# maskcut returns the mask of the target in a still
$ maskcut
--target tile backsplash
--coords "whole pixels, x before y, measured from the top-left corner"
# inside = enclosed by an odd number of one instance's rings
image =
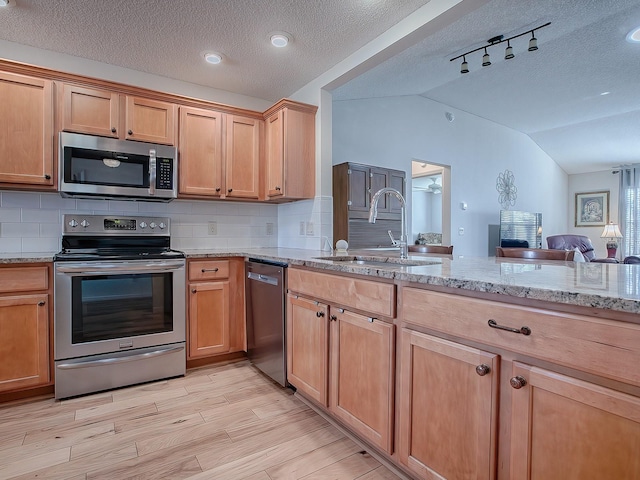
[[[169,203],[142,202],[111,200],[92,200],[65,198],[56,193],[43,193],[2,191],[0,195],[0,253],[56,252],[60,250],[62,214],[71,213],[130,215],[161,215],[171,218],[172,247],[178,249],[208,249],[280,247],[315,249],[320,248],[323,235],[331,238],[332,219],[331,208],[331,197],[317,197],[313,200],[277,205],[258,203],[245,203],[226,201],[198,201],[176,200]],[[210,234],[210,222],[215,222],[214,234]]]

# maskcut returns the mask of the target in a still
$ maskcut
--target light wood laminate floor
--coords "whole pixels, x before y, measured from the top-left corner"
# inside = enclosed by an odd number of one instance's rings
[[[0,406],[0,479],[128,479],[231,479],[235,480],[326,479],[395,480],[397,477],[293,395],[289,389],[282,389],[264,377],[245,361],[190,370],[185,377],[125,388],[63,401],[48,399]]]

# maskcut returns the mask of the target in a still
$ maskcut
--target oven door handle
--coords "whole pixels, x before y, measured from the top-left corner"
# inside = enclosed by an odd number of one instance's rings
[[[118,364],[161,356],[179,352],[184,350],[185,346],[171,346],[173,347],[162,348],[149,352],[119,357],[99,359],[100,360],[88,360],[75,363],[63,363],[56,366],[56,368],[66,370],[101,366],[108,365]]]
[[[152,262],[147,263],[137,264],[101,263],[94,262],[90,262],[79,264],[69,264],[65,263],[56,265],[56,272],[86,275],[102,275],[114,273],[121,274],[158,273],[163,273],[175,271],[184,268],[185,264],[183,260],[178,261]]]

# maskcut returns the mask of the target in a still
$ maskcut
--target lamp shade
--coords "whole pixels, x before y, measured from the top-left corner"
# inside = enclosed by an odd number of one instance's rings
[[[601,238],[622,238],[622,235],[617,224],[611,223],[606,225],[601,235]]]

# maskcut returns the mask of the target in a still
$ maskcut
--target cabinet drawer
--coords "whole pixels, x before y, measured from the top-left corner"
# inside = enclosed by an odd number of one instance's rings
[[[189,281],[195,281],[228,278],[229,276],[229,260],[220,260],[212,261],[208,260],[206,261],[193,261],[189,263]]]
[[[31,291],[40,291],[48,289],[48,268],[45,266],[23,266],[19,268],[0,268],[0,293]]]
[[[316,298],[368,312],[394,318],[396,300],[395,295],[395,285],[359,279],[290,268],[288,274],[288,290]]]
[[[402,292],[402,313],[404,321],[456,336],[580,370],[589,373],[640,386],[640,370],[631,366],[640,364],[640,325],[605,319],[505,304],[406,287]],[[518,329],[525,326],[531,330],[530,336],[490,327],[488,321],[493,319],[498,325]]]

